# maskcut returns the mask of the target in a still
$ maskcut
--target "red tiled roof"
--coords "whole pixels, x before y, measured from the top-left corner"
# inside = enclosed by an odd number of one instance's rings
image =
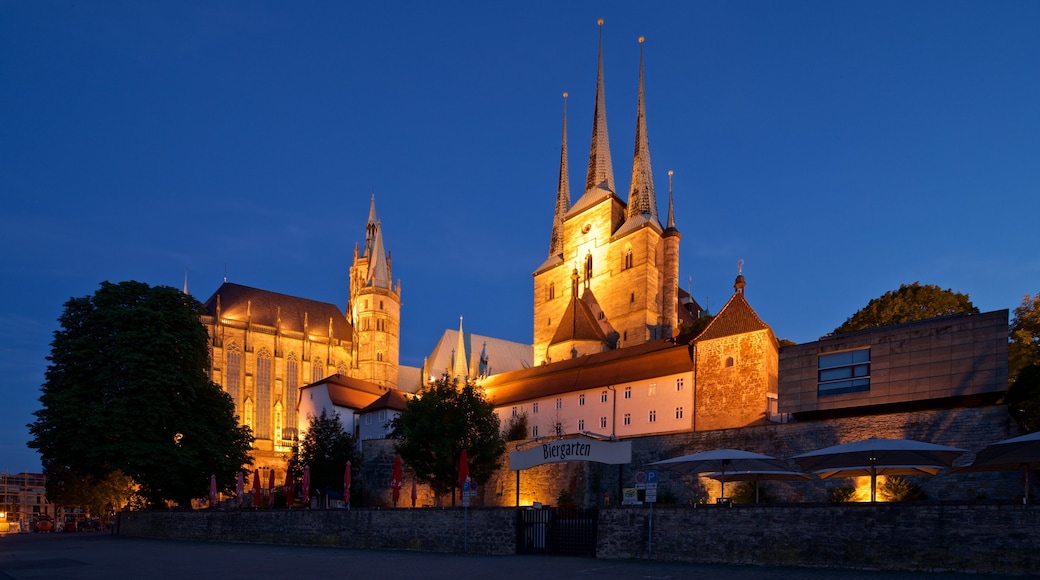
[[[396,411],[405,411],[408,399],[402,392],[395,389],[391,389],[385,393],[373,402],[361,410],[360,413],[367,413],[379,410],[388,409]]]
[[[697,338],[697,341],[709,340],[746,333],[770,329],[770,327],[761,320],[747,301],[742,293],[736,292]]]

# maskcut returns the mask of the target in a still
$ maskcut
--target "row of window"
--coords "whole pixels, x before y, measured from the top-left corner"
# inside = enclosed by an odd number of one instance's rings
[[[870,385],[870,348],[860,349],[819,355],[818,362],[818,396],[835,395],[849,393],[869,391]]]
[[[593,275],[593,259],[591,253],[586,255],[584,267],[584,279],[589,280]],[[632,269],[633,265],[633,252],[631,248],[626,248],[623,260],[622,270]],[[556,295],[554,282],[550,282],[546,285],[545,296],[545,300],[548,301],[555,299]],[[633,298],[634,301],[634,293]]]

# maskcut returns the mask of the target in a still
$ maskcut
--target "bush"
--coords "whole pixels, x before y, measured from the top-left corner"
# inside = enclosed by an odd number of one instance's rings
[[[756,503],[756,483],[753,481],[744,481],[736,484],[729,496],[735,503]],[[762,483],[758,483],[758,503],[768,503],[770,499],[767,490],[768,486]]]
[[[879,487],[878,494],[882,500],[891,502],[898,501],[921,501],[927,499],[927,494],[916,484],[909,481],[904,478],[895,476],[888,476],[885,480]]]
[[[847,484],[829,489],[830,501],[833,503],[845,503],[852,502],[855,496],[856,490],[854,486],[850,484]]]

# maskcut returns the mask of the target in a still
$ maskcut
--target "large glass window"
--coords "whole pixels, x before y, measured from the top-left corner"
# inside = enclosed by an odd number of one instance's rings
[[[256,423],[254,427],[254,433],[257,439],[271,439],[272,381],[272,359],[269,352],[265,349],[261,349],[257,356],[256,369]]]
[[[818,396],[847,393],[868,391],[870,386],[870,348],[861,349],[820,355],[818,361]]]

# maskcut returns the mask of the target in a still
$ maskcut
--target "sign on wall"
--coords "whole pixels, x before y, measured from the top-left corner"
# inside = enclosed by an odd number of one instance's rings
[[[527,449],[510,452],[510,470],[522,470],[548,463],[558,463],[572,461],[590,461],[608,464],[626,464],[631,462],[631,441],[604,441],[582,436],[578,437],[559,439],[537,443]]]

